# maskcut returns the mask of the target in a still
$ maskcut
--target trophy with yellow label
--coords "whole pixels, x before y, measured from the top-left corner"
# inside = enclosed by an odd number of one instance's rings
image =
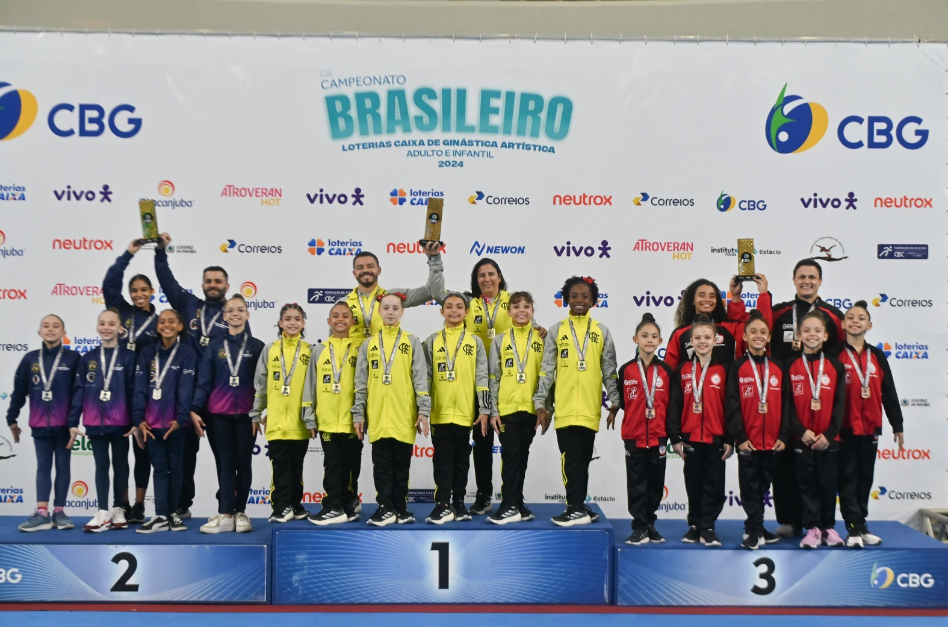
[[[750,239],[737,239],[737,263],[738,267],[737,272],[737,281],[754,280],[756,276],[755,265],[755,250],[754,241],[751,237]]]
[[[143,236],[139,241],[140,244],[153,243],[159,243],[161,240],[158,228],[155,201],[151,199],[140,199],[139,204],[140,218]]]
[[[441,234],[443,211],[443,198],[429,198],[427,199],[424,237],[419,241],[422,246],[432,242],[443,244],[441,240]]]

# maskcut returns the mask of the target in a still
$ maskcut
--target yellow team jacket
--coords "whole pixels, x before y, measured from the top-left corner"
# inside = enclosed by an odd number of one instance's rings
[[[487,356],[481,339],[462,326],[444,329],[447,347],[440,331],[429,336],[424,344],[425,356],[427,364],[427,378],[431,399],[431,424],[449,423],[469,427],[473,425],[476,399],[479,414],[489,415],[488,376]],[[448,381],[447,361],[448,351],[454,356],[457,349],[454,366],[455,381]],[[465,335],[459,349],[458,344],[462,331]]]
[[[565,320],[553,325],[545,339],[544,354],[534,401],[535,410],[543,407],[555,379],[554,405],[555,409],[554,427],[582,426],[598,432],[602,409],[601,391],[605,387],[611,406],[618,406],[620,402],[617,384],[617,368],[615,347],[608,328],[596,321],[588,314],[579,317],[571,315]],[[585,357],[586,371],[578,371],[579,355],[569,325],[571,320],[574,326],[578,342],[581,347],[588,327],[589,337]]]
[[[418,414],[429,416],[431,406],[426,377],[426,365],[422,345],[415,336],[403,331],[397,345],[391,370],[392,384],[383,384],[384,365],[379,343],[381,333],[387,358],[391,353],[400,328],[396,326],[386,326],[366,340],[360,347],[355,376],[355,399],[352,411],[354,423],[365,422],[367,415],[370,419],[368,425],[369,441],[374,442],[381,438],[391,438],[414,445],[416,435],[415,424]]]
[[[304,422],[323,433],[336,433],[355,434],[351,410],[354,403],[355,393],[355,374],[358,357],[358,344],[348,337],[344,339],[331,337],[321,343],[313,346],[303,392],[304,414]],[[330,344],[335,354],[335,368],[341,367],[339,382],[341,393],[333,393],[333,366],[331,359]]]
[[[513,326],[501,335],[497,336],[491,346],[489,358],[489,384],[493,416],[504,416],[520,412],[536,413],[533,400],[536,390],[543,356],[544,342],[537,332],[528,325],[524,327]],[[517,344],[517,354],[522,361],[526,357],[524,372],[526,379],[524,383],[518,383],[517,376],[519,372],[512,346],[514,339]]]
[[[509,303],[510,293],[502,289],[495,298],[486,305],[482,297],[471,299],[465,322],[466,328],[480,338],[484,345],[486,351],[490,350],[492,341],[488,336],[488,320],[491,315],[495,315],[494,322],[494,329],[497,336],[511,328],[512,322],[509,313]]]
[[[311,404],[303,401],[304,386],[311,355],[311,345],[300,338],[288,338],[281,335],[281,339],[271,343],[267,350],[262,351],[255,373],[255,394],[254,405],[250,415],[254,422],[260,422],[263,411],[267,410],[266,425],[266,435],[268,440],[305,440],[310,438],[309,429],[303,421],[304,409]],[[287,373],[291,368],[297,345],[301,346],[298,360],[290,382],[290,396],[283,396],[280,389],[284,385],[279,353],[283,352]]]

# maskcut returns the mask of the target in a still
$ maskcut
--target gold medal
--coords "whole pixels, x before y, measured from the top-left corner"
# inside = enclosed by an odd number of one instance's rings
[[[448,370],[446,376],[446,380],[450,382],[454,382],[456,379],[456,375],[454,370]]]
[[[490,339],[494,339],[496,336],[496,330],[492,328],[491,328],[487,330],[487,338]]]
[[[695,402],[697,403],[693,403],[693,413],[696,414],[701,414],[703,411],[703,404],[699,402]]]
[[[802,344],[800,340],[793,340],[792,343],[792,350],[795,351],[800,351],[802,347]]]
[[[517,374],[517,382],[521,384],[527,383],[526,382],[526,377],[525,373],[522,373],[522,372]]]
[[[647,408],[645,413],[646,419],[650,420],[655,418],[656,413],[654,409],[655,408],[648,407],[650,408]]]
[[[127,349],[134,352],[136,347],[136,344],[133,342],[128,342],[127,345]]]
[[[364,329],[363,334],[366,338],[370,337],[371,333],[370,328],[367,326],[365,326]]]
[[[586,371],[587,367],[586,360],[579,360],[577,366],[577,370],[580,371]]]
[[[109,402],[111,398],[111,392],[106,390],[102,390],[99,395],[100,401],[105,402]]]
[[[819,411],[821,408],[821,400],[819,399],[811,399],[811,410],[815,411]]]
[[[392,383],[392,379],[391,375],[387,374],[383,374],[382,379],[382,383],[386,385],[391,385]]]

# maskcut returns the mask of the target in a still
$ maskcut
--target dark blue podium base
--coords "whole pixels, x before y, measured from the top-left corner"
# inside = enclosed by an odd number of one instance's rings
[[[202,603],[268,603],[269,555],[272,529],[265,519],[255,519],[252,533],[200,534],[198,528],[205,519],[185,521],[189,528],[186,532],[135,533],[136,524],[127,529],[93,533],[82,532],[81,527],[89,517],[73,520],[78,528],[62,531],[54,530],[26,533],[16,529],[24,518],[0,517],[0,602],[179,602]]]
[[[282,526],[275,531],[273,602],[279,604],[358,604],[427,603],[610,604],[611,580],[614,541],[612,528],[606,521],[564,529],[551,524],[550,518],[563,512],[564,506],[545,504],[529,505],[537,520],[498,526],[488,522],[485,516],[475,516],[472,521],[452,522],[439,526],[423,522],[433,506],[409,505],[417,522],[380,528],[365,524],[376,508],[364,505],[360,522],[318,527],[310,523]]]
[[[616,603],[620,605],[649,606],[787,606],[810,607],[903,607],[936,608],[948,607],[948,547],[900,523],[894,522],[870,522],[870,529],[883,539],[883,545],[861,549],[819,547],[816,551],[799,549],[800,538],[784,539],[755,551],[740,548],[743,531],[743,521],[717,521],[716,530],[722,542],[721,548],[681,543],[680,538],[688,530],[685,521],[659,521],[656,527],[666,538],[666,543],[630,546],[623,543],[631,531],[631,520],[611,520],[616,532]]]

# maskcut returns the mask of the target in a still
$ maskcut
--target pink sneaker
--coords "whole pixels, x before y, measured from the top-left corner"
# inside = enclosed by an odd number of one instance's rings
[[[823,530],[822,535],[822,540],[825,545],[832,547],[839,547],[844,546],[845,543],[841,537],[834,528],[832,528]]]
[[[818,548],[821,542],[822,533],[820,529],[814,527],[808,530],[799,546],[804,549],[808,549],[812,550]]]

